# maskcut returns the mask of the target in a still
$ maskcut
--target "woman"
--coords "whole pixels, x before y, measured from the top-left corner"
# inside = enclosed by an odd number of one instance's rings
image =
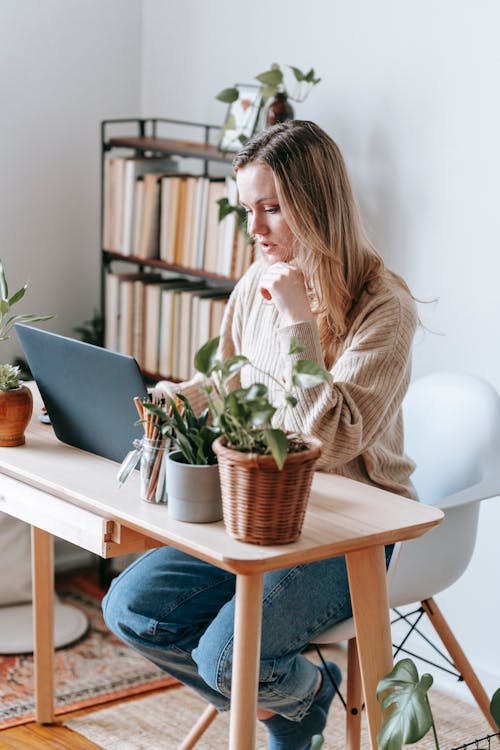
[[[248,214],[248,228],[263,254],[236,285],[227,307],[221,333],[221,356],[244,353],[256,367],[286,380],[290,339],[295,336],[306,349],[298,356],[314,360],[331,371],[332,381],[298,393],[299,405],[288,413],[285,428],[317,436],[324,446],[318,467],[414,498],[410,477],[414,464],[404,455],[401,404],[409,383],[411,347],[417,321],[414,301],[404,281],[386,269],[382,260],[365,237],[342,156],[333,140],[312,122],[292,121],[271,127],[251,139],[233,160],[240,201]],[[114,581],[104,603],[105,621],[119,637],[222,710],[227,709],[230,697],[235,576],[168,547],[147,553]],[[334,691],[322,668],[300,655],[312,637],[352,614],[344,558],[336,558],[265,574],[258,715],[268,729],[270,750],[306,750],[313,736],[322,733]],[[204,406],[197,380],[179,386],[163,381],[158,386],[170,392],[183,391],[196,408]],[[249,366],[240,372],[243,387],[258,379],[272,390],[274,386]],[[328,664],[336,680],[341,680],[337,666]]]

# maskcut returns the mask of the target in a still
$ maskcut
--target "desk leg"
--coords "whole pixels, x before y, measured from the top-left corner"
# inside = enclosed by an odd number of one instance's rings
[[[238,575],[236,581],[236,596],[234,634],[229,744],[229,750],[254,750],[256,739],[256,725],[257,699],[260,651],[263,583],[263,574]]]
[[[380,705],[376,697],[376,688],[380,679],[392,670],[392,649],[386,577],[386,568],[384,546],[379,546],[353,552],[346,554],[346,558],[361,673],[370,739],[370,746],[373,750],[377,748],[376,736],[381,724]]]
[[[33,592],[34,646],[36,721],[42,724],[49,724],[54,722],[54,578],[53,541],[51,534],[32,526],[32,558]]]

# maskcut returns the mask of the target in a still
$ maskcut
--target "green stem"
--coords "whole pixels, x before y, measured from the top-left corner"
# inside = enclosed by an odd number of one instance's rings
[[[426,696],[426,700],[430,714],[432,718],[432,722],[431,726],[433,734],[436,750],[440,750],[440,748],[437,734],[435,725],[429,700],[427,694]]]

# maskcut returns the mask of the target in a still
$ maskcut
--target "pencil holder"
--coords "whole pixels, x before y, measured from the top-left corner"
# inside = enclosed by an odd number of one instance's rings
[[[141,499],[153,503],[167,503],[166,475],[166,461],[169,449],[169,442],[163,438],[159,439],[154,439],[143,437],[141,442],[140,471],[140,477]]]

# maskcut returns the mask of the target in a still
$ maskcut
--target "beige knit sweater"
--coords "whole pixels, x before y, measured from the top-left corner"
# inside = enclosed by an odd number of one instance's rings
[[[317,465],[318,470],[336,473],[410,497],[416,497],[409,477],[414,468],[413,462],[404,454],[401,404],[410,381],[411,349],[417,322],[415,306],[411,297],[388,275],[377,283],[371,293],[363,292],[351,318],[352,322],[339,356],[331,369],[332,381],[297,393],[298,403],[297,408],[286,411],[284,428],[315,436],[323,442],[323,453]],[[291,362],[288,352],[291,338],[295,336],[306,349],[302,354],[293,356],[313,360],[324,366],[317,325],[314,321],[282,326],[274,304],[261,297],[259,280],[266,267],[265,262],[260,260],[253,264],[236,286],[227,305],[221,332],[221,357],[239,354],[247,356],[255,367],[270,373],[284,382],[288,381]],[[205,397],[199,390],[199,377],[181,385],[161,380],[157,387],[170,393],[182,392],[189,397],[195,409],[200,409],[206,404]],[[279,390],[273,382],[250,365],[241,370],[241,385],[245,387],[258,380],[268,386],[272,404],[279,404]]]

